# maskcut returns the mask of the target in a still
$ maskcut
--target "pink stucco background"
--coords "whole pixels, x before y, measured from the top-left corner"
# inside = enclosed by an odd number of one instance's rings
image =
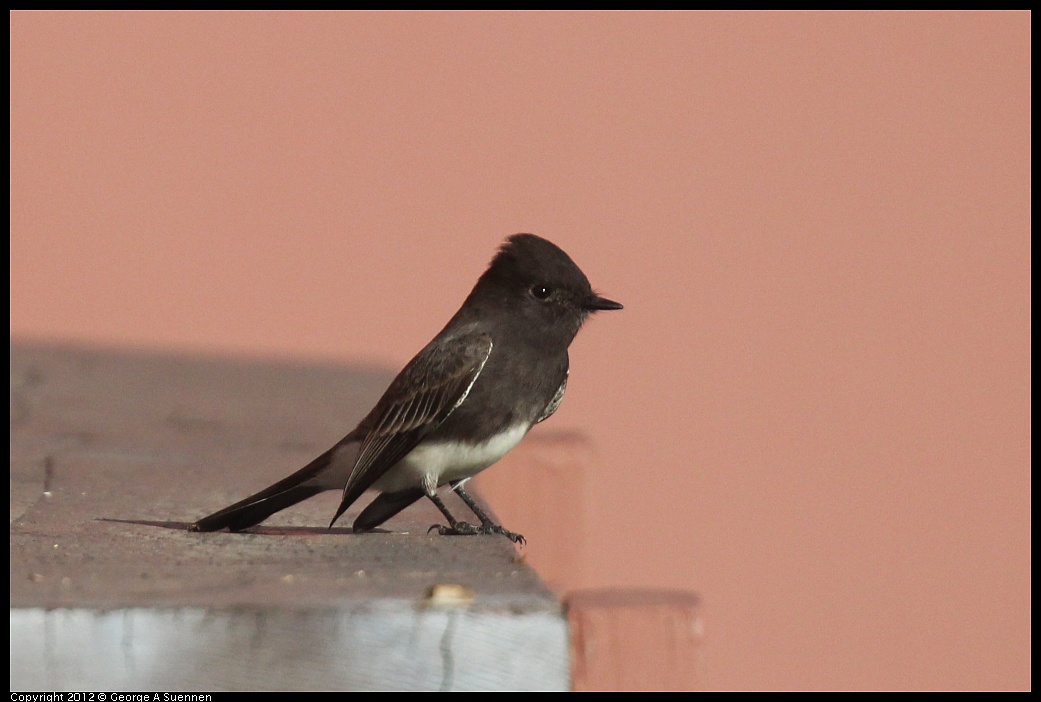
[[[11,17],[11,337],[400,366],[444,325],[505,235],[531,230],[563,246],[602,292],[627,308],[595,317],[573,345],[569,395],[550,425],[587,434],[599,458],[584,490],[587,519],[573,586],[666,587],[699,592],[706,627],[698,677],[707,689],[1028,689],[1031,685],[1030,471],[1031,345],[1031,30],[1027,13],[336,13],[14,13]]]

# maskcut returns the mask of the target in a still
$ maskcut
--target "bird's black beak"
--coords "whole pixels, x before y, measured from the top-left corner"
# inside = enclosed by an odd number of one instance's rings
[[[584,308],[589,311],[604,310],[618,310],[623,309],[623,305],[608,299],[593,294],[585,301]]]

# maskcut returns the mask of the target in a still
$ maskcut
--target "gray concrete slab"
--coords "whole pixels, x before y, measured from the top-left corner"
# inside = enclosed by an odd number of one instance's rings
[[[11,348],[11,689],[568,689],[567,627],[559,604],[509,541],[500,537],[443,537],[425,532],[441,515],[422,502],[389,522],[385,533],[351,534],[347,528],[325,529],[339,496],[323,494],[277,515],[248,534],[188,533],[187,524],[290,473],[342,436],[369,409],[392,375],[380,369],[22,344]],[[361,504],[349,511],[340,522],[348,526]],[[431,592],[457,592],[458,598],[431,596]]]

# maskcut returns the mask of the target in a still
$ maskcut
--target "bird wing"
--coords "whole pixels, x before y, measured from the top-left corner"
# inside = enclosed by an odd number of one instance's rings
[[[342,500],[332,523],[367,489],[418,445],[427,434],[441,424],[465,399],[489,358],[493,344],[490,336],[482,332],[472,332],[436,340],[416,356],[399,374],[374,408],[353,433],[360,436],[361,443],[355,464],[344,488]]]
[[[561,384],[558,388],[554,396],[535,422],[537,424],[547,419],[555,413],[559,406],[562,400],[566,390],[569,373],[568,369]]]

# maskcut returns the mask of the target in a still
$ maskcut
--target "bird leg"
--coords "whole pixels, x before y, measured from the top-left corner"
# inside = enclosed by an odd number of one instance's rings
[[[525,540],[523,536],[507,530],[493,521],[476,503],[471,497],[461,490],[461,482],[452,484],[453,488],[474,512],[482,522],[481,527],[462,521],[457,521],[436,493],[428,494],[429,499],[435,504],[449,522],[450,526],[434,525],[427,531],[437,530],[440,535],[466,535],[489,534],[500,534],[505,536],[515,543],[525,544]]]
[[[508,530],[493,521],[491,517],[480,507],[476,501],[463,490],[463,485],[465,481],[455,481],[450,484],[452,488],[481,521],[486,533],[494,533],[501,534],[505,536],[515,543],[519,543],[523,545],[526,541],[523,535]]]

